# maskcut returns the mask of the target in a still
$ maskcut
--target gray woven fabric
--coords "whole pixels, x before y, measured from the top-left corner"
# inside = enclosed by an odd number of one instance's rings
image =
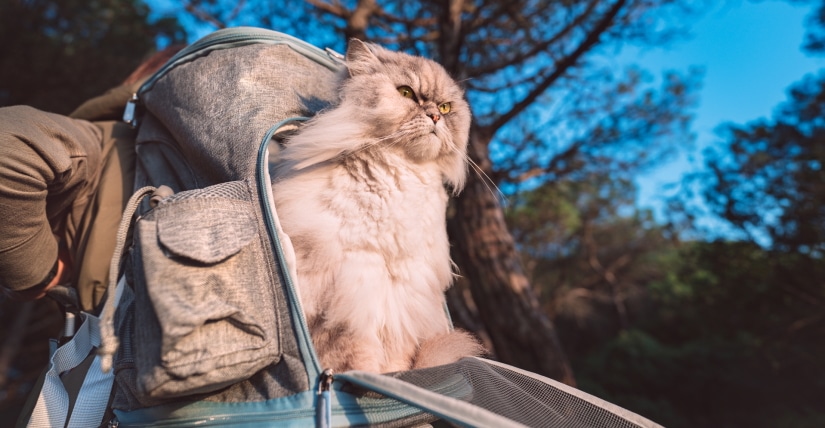
[[[229,402],[262,401],[308,390],[311,386],[297,344],[285,294],[265,227],[254,178],[258,149],[269,127],[289,117],[310,116],[331,103],[335,96],[333,71],[283,45],[256,44],[211,52],[192,61],[178,65],[154,83],[152,89],[141,96],[143,114],[136,145],[137,157],[135,187],[169,185],[176,193],[150,212],[146,203],[137,226],[131,283],[135,290],[135,304],[121,313],[119,334],[123,345],[115,360],[117,388],[113,408],[129,411],[176,400]]]
[[[140,158],[161,159],[169,164],[159,168],[154,165],[139,165],[136,186],[167,184],[176,191],[203,187],[227,181],[238,180],[253,176],[256,156],[262,137],[271,126],[287,118],[310,115],[327,105],[335,97],[333,72],[297,53],[285,45],[250,45],[231,49],[214,51],[205,57],[181,65],[155,83],[142,101],[154,118],[147,118],[139,132],[137,150]],[[181,183],[170,182],[169,174],[176,174]],[[152,174],[161,174],[159,183]],[[145,156],[141,156],[143,151],[153,151]]]

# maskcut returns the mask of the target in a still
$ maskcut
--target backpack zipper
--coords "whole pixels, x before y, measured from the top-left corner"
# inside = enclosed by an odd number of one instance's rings
[[[138,101],[138,97],[137,93],[133,93],[130,99],[128,100],[123,113],[122,121],[132,126],[133,128],[137,126],[137,122],[136,113]]]
[[[331,404],[332,400],[331,395],[331,386],[334,380],[333,369],[325,369],[320,375],[317,395],[316,414],[316,428],[327,428],[331,427]]]
[[[314,379],[321,375],[321,366],[313,347],[306,320],[298,295],[297,290],[288,270],[276,224],[275,216],[270,208],[274,202],[270,200],[272,187],[269,181],[267,160],[268,146],[275,133],[281,128],[289,123],[305,121],[309,118],[297,117],[284,120],[272,126],[262,139],[258,154],[258,163],[256,169],[256,180],[261,206],[264,216],[264,221],[271,241],[283,284],[287,290],[290,312],[296,325],[296,335],[301,353],[303,357],[309,379]]]

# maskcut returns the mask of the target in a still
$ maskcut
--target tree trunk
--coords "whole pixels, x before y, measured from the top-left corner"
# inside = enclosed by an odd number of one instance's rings
[[[454,246],[453,253],[461,275],[469,281],[471,293],[480,318],[485,326],[497,358],[503,362],[556,379],[570,385],[575,385],[573,374],[559,341],[553,324],[542,312],[524,271],[517,251],[504,219],[504,215],[496,194],[480,175],[471,171],[462,195],[455,200],[455,211],[448,222],[448,229]],[[491,137],[481,134],[478,128],[472,128],[468,150],[470,157],[484,170],[490,171],[487,149]]]

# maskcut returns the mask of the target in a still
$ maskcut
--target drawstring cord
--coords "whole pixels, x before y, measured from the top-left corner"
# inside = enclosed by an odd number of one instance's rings
[[[134,214],[142,200],[148,194],[153,193],[151,204],[153,208],[159,200],[174,193],[168,186],[162,186],[158,188],[147,186],[136,191],[129,200],[125,209],[117,232],[115,249],[110,264],[107,288],[107,297],[100,323],[101,345],[98,351],[102,372],[108,372],[112,367],[113,357],[119,346],[119,341],[114,331],[114,320],[117,304],[115,287],[118,281],[120,262]]]

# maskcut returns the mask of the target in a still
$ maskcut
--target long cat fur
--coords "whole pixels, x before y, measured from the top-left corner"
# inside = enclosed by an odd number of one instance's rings
[[[468,333],[451,329],[443,305],[443,295],[453,278],[445,220],[449,189],[455,194],[463,188],[467,171],[466,154],[471,112],[462,91],[438,63],[425,59],[391,51],[352,39],[346,55],[346,71],[340,75],[338,103],[315,117],[284,145],[273,174],[273,194],[279,220],[296,254],[297,287],[314,346],[323,366],[339,372],[354,369],[375,372],[390,372],[450,363],[462,357],[482,353],[479,343]],[[407,85],[416,95],[407,99],[398,90]],[[438,111],[441,104],[450,103],[449,113]]]

